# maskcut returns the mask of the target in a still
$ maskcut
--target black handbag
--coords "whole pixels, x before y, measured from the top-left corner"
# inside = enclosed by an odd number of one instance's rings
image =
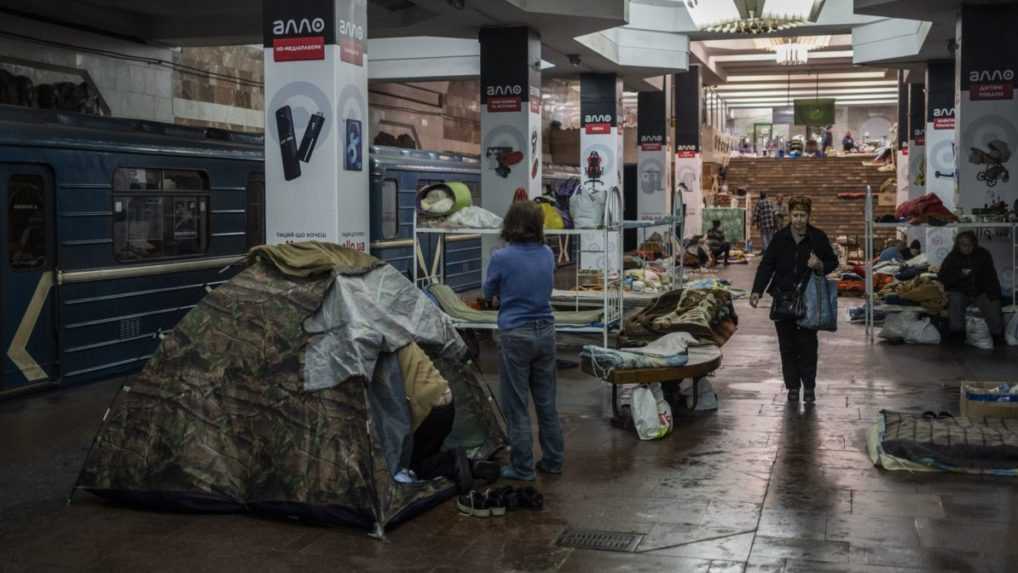
[[[772,296],[772,303],[770,309],[770,319],[773,321],[797,321],[805,316],[806,311],[803,294],[800,288],[796,288],[795,290],[775,292]]]
[[[805,297],[804,295],[805,287],[808,283],[809,272],[808,270],[797,284],[795,289],[791,290],[774,292],[772,295],[772,302],[770,310],[770,319],[773,321],[797,321],[805,317],[806,313]]]

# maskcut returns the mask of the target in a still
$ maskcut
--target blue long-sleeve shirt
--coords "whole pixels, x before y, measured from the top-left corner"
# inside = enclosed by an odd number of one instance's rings
[[[500,300],[500,308],[497,322],[500,330],[516,328],[537,320],[553,320],[550,300],[554,282],[555,262],[554,255],[549,247],[540,243],[511,243],[510,245],[494,252],[490,258],[483,288],[485,297],[489,299],[498,296]]]

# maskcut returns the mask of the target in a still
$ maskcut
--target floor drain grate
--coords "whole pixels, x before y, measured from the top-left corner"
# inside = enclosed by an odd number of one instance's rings
[[[557,540],[557,546],[593,550],[634,553],[644,538],[644,534],[588,529],[567,529]]]

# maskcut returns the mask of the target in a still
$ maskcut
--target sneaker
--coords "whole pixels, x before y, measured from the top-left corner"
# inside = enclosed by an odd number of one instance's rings
[[[486,503],[485,496],[475,490],[472,490],[467,493],[457,498],[457,509],[462,513],[469,516],[478,517],[491,517],[491,511]]]
[[[489,509],[491,517],[500,517],[506,514],[508,504],[502,489],[489,489],[484,491],[484,498],[486,507]]]
[[[815,403],[816,399],[815,389],[809,388],[805,389],[802,397],[806,403]]]
[[[537,463],[536,466],[537,471],[545,474],[560,475],[562,474],[562,470],[561,466],[555,467],[551,466],[547,464],[542,460]]]
[[[512,466],[503,466],[500,471],[500,477],[505,479],[521,481],[534,481],[537,477],[532,474],[528,476],[517,472]]]
[[[799,402],[799,389],[789,389],[787,397],[788,402]]]

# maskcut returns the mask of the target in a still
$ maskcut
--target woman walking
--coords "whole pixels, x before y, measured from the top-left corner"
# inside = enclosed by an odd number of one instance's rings
[[[489,301],[497,296],[500,302],[498,319],[500,354],[500,393],[507,420],[511,454],[511,464],[502,468],[501,474],[504,478],[530,481],[535,479],[531,425],[528,407],[529,397],[533,395],[538,421],[542,459],[536,465],[536,470],[559,475],[563,464],[564,448],[556,403],[556,347],[554,321],[550,302],[554,279],[555,261],[553,253],[544,243],[542,210],[536,203],[527,201],[513,203],[504,220],[501,236],[508,246],[493,253],[490,259],[484,284],[484,295]]]
[[[763,293],[767,292],[777,299],[784,293],[793,292],[808,280],[810,272],[825,275],[837,269],[838,260],[825,233],[809,224],[811,213],[811,200],[806,197],[795,197],[789,203],[789,225],[776,233],[764,254],[756,275],[750,299],[751,307],[756,308]],[[778,336],[783,375],[788,394],[788,402],[798,402],[802,387],[804,401],[814,403],[818,353],[817,331],[800,328],[795,320],[776,320],[775,325]]]

